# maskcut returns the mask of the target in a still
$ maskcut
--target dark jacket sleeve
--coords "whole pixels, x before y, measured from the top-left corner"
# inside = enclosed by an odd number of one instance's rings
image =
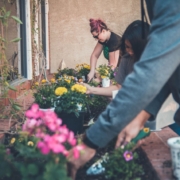
[[[155,120],[158,112],[160,109],[162,105],[167,98],[171,92],[169,88],[168,83],[165,84],[165,85],[158,94],[153,100],[144,110],[150,114],[151,114],[151,116],[149,120],[152,121],[150,120]]]

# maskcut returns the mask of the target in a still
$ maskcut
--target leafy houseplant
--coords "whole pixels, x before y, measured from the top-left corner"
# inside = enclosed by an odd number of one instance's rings
[[[48,109],[54,107],[54,100],[56,96],[55,95],[54,91],[56,86],[55,81],[54,79],[51,79],[51,83],[49,84],[46,83],[46,80],[43,79],[41,83],[41,85],[39,85],[36,81],[35,86],[36,91],[33,95],[35,99],[35,103],[37,103],[40,107],[40,108],[44,109]]]
[[[30,179],[39,180],[47,180],[52,179],[57,180],[61,179],[66,180],[70,180],[66,175],[66,167],[65,169],[66,156],[69,148],[76,145],[76,140],[72,132],[67,129],[66,126],[62,126],[62,122],[61,119],[58,119],[55,113],[51,111],[44,112],[39,110],[37,104],[34,104],[26,113],[27,120],[23,126],[23,131],[15,137],[11,138],[9,145],[0,145],[0,180],[13,180],[17,179],[24,180],[32,180]],[[79,155],[79,148],[74,150],[74,155],[77,159]]]

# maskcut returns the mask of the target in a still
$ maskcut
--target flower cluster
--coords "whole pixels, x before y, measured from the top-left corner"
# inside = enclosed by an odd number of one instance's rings
[[[68,88],[63,87],[59,87],[55,89],[55,94],[58,96],[60,96],[64,94],[65,92],[66,94],[68,90],[66,89]]]
[[[40,108],[42,108],[46,109],[50,108],[54,106],[54,100],[56,96],[54,92],[55,90],[56,85],[56,81],[53,77],[50,81],[52,82],[50,83],[46,83],[46,81],[44,78],[41,82],[41,83],[40,85],[37,81],[35,84],[35,87],[33,95],[35,99],[35,103],[39,104]]]
[[[72,86],[71,89],[73,91],[75,91],[83,94],[86,93],[87,88],[85,86],[78,84],[76,84]]]
[[[90,71],[90,65],[89,65],[85,63],[81,64],[77,64],[75,69],[78,71],[79,76],[87,76],[87,75]]]
[[[113,71],[111,66],[108,66],[104,64],[105,65],[100,65],[97,69],[97,70],[103,80],[105,78],[113,79],[114,77],[114,71]]]
[[[77,73],[75,69],[69,68],[66,68],[62,69],[58,69],[58,73],[54,74],[55,78],[57,79],[65,75],[70,76],[76,76]]]
[[[52,152],[53,153],[57,154],[61,153],[66,156],[68,153],[67,148],[66,150],[65,144],[67,143],[72,146],[76,146],[76,140],[74,136],[73,132],[69,131],[65,125],[62,125],[62,120],[58,118],[56,114],[52,111],[48,111],[44,112],[39,110],[39,106],[37,104],[33,104],[30,110],[27,111],[25,115],[26,115],[27,119],[23,126],[23,131],[27,131],[30,135],[34,134],[39,140],[37,144],[37,148],[41,151],[42,154],[48,154]],[[78,152],[74,152],[76,157],[78,158]]]

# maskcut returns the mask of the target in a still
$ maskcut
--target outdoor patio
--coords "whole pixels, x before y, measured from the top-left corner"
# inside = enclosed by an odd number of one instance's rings
[[[151,171],[152,171],[156,174],[157,180],[173,180],[172,174],[171,161],[171,157],[170,150],[167,144],[167,139],[179,136],[179,135],[174,132],[171,128],[167,127],[166,127],[159,131],[155,132],[151,132],[151,135],[145,139],[141,147],[148,159],[150,163]],[[22,105],[24,110],[28,109],[33,103],[34,101],[33,94],[33,90],[29,89],[29,85],[27,82],[24,87],[22,92],[19,94],[12,94],[13,97],[17,99],[17,102]],[[1,122],[1,130],[4,130],[4,127],[9,128],[9,122],[7,121],[5,122]],[[1,133],[0,138],[2,143],[4,136],[5,135]],[[48,77],[49,80],[52,76],[50,73]],[[161,126],[161,125],[162,124],[158,125]],[[12,126],[13,128],[13,123]]]

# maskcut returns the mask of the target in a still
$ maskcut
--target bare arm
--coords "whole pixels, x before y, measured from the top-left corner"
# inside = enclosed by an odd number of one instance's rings
[[[117,67],[119,57],[120,53],[120,52],[121,51],[117,50],[113,52],[110,52],[109,55],[109,65],[113,66],[113,69]]]
[[[92,79],[94,75],[97,62],[97,60],[99,57],[103,49],[103,45],[98,42],[95,47],[91,55],[90,60],[90,65],[91,69],[89,74],[88,75],[88,79],[91,80]]]
[[[121,87],[121,85],[117,84],[118,85],[114,85],[107,87],[102,88],[98,87],[94,87],[90,86],[89,85],[84,83],[83,85],[87,87],[87,92],[85,93],[89,94],[93,94],[97,95],[108,96],[112,97],[112,91],[115,90],[119,90]]]

